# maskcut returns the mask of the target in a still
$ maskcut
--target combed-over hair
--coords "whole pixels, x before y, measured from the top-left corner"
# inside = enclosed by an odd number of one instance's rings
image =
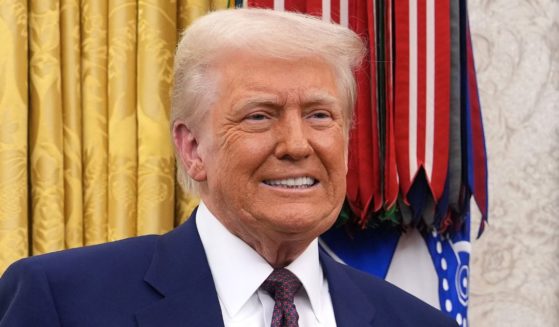
[[[174,82],[171,101],[171,131],[176,120],[182,119],[191,130],[199,123],[207,109],[208,97],[214,93],[215,82],[208,72],[208,67],[223,54],[237,50],[248,50],[262,56],[288,60],[293,60],[309,57],[319,57],[332,67],[336,75],[340,92],[346,99],[345,122],[345,134],[347,139],[351,124],[356,96],[356,84],[353,73],[364,57],[365,49],[362,40],[352,31],[337,24],[323,21],[315,17],[297,13],[276,11],[265,9],[236,9],[213,12],[194,21],[183,33],[176,52],[174,67]],[[197,194],[197,184],[183,170],[182,164],[178,161],[177,168],[179,184],[188,192]]]

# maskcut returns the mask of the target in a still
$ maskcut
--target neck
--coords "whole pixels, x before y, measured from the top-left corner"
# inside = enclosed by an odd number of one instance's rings
[[[311,241],[299,241],[287,242],[283,241],[278,243],[272,241],[266,242],[259,240],[252,241],[242,239],[250,246],[274,268],[282,268],[287,266],[300,256],[305,251],[309,245]]]
[[[218,219],[224,227],[251,247],[274,268],[282,268],[288,265],[300,256],[306,250],[309,245],[317,236],[316,231],[308,231],[305,233],[299,233],[278,231],[267,229],[254,230],[242,224],[231,224],[231,221]]]
[[[225,211],[225,212],[220,211],[218,207],[212,206],[212,202],[208,201],[202,197],[206,206],[218,221],[230,232],[242,240],[252,248],[274,268],[282,268],[288,265],[300,256],[307,248],[311,242],[324,232],[324,228],[322,225],[314,226],[297,226],[292,228],[284,226],[279,226],[271,224],[266,224],[265,219],[258,219],[251,216],[247,217],[241,217],[244,213],[237,214]]]

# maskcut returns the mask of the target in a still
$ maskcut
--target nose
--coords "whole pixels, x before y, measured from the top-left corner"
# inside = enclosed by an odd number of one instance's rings
[[[278,159],[295,161],[303,159],[309,156],[313,150],[306,132],[303,118],[298,115],[292,115],[283,117],[280,124],[277,127],[277,143],[275,151],[275,155]]]

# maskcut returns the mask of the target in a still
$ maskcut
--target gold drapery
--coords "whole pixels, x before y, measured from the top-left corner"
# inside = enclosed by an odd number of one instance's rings
[[[171,85],[173,56],[179,33],[195,19],[210,10],[228,8],[229,0],[0,0],[0,274],[13,262],[23,257],[145,234],[165,232],[184,221],[197,203],[197,199],[183,194],[175,180],[175,167],[169,131],[169,89]]]

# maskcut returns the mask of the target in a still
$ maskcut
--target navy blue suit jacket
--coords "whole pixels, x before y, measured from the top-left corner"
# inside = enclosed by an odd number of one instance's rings
[[[223,326],[221,310],[211,273],[193,216],[185,224],[162,236],[143,236],[120,241],[23,259],[12,265],[0,280],[0,327],[103,326],[155,326],[159,327],[174,326],[212,327]],[[338,327],[379,326],[455,326],[455,322],[429,306],[386,282],[335,262],[325,254],[321,252],[320,260],[328,282]]]

